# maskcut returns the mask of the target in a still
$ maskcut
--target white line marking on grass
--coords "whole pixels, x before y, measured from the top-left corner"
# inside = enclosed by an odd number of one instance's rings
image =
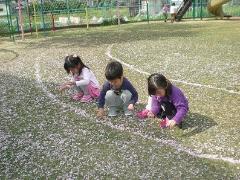
[[[39,86],[49,98],[53,99],[51,100],[61,105],[64,109],[67,108],[79,115],[85,117],[87,117],[87,113],[83,110],[82,109],[78,109],[74,108],[67,104],[60,101],[57,97],[57,96],[48,91],[47,87],[43,84],[39,70],[40,70],[40,67],[38,63],[36,63],[35,66],[35,71],[36,81]]]
[[[88,118],[88,119],[109,127],[112,129],[117,130],[123,132],[127,132],[137,136],[139,136],[147,140],[151,140],[164,145],[169,146],[175,149],[176,151],[185,153],[194,157],[202,158],[212,160],[218,160],[234,164],[240,164],[240,160],[237,160],[230,157],[224,157],[220,155],[210,154],[203,154],[199,151],[188,148],[183,146],[176,141],[172,140],[166,140],[150,136],[141,132],[141,129],[134,129],[127,127],[126,128],[123,124],[117,125],[115,125],[111,123],[111,119],[104,120],[97,120],[96,117],[92,116],[89,114],[84,110],[78,108],[72,107],[72,106],[62,102],[58,99],[56,95],[52,94],[47,88],[42,81],[40,71],[40,67],[38,63],[36,63],[35,66],[35,71],[36,81],[38,85],[43,91],[53,102],[57,103],[62,106],[63,109],[67,108],[71,111],[75,112],[78,115],[82,117]]]
[[[220,91],[224,91],[231,94],[236,94],[240,95],[240,92],[237,92],[233,90],[229,90],[224,88],[220,88],[209,85],[206,85],[197,83],[193,83],[182,80],[170,79],[172,81],[188,85],[192,86],[201,87],[212,89],[218,90]],[[132,65],[129,64],[123,61],[118,58],[112,56],[111,52],[113,45],[114,44],[110,45],[107,49],[106,55],[111,59],[115,60],[119,62],[128,67],[128,68],[141,74],[148,75],[149,77],[150,73],[147,72],[137,68]]]

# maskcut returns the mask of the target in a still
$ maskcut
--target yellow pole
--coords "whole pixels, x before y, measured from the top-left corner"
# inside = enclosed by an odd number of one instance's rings
[[[86,17],[87,25],[87,29],[89,29],[89,25],[88,12],[87,5],[85,9]]]
[[[36,12],[35,1],[33,1],[34,17],[35,29],[37,37],[38,39],[38,30],[37,26],[36,15],[37,17]]]

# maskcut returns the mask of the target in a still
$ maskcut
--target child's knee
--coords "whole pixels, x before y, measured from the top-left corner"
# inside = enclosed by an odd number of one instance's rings
[[[105,96],[105,100],[107,104],[112,104],[116,98],[116,95],[113,90],[108,90]]]
[[[123,100],[124,104],[129,102],[130,101],[132,97],[132,93],[128,90],[123,90],[122,94],[121,95],[121,99]]]
[[[106,93],[105,98],[106,100],[110,98],[114,97],[114,91],[112,90],[108,90]]]

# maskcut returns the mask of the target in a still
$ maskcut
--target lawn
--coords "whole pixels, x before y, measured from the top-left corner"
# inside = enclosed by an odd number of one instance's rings
[[[212,21],[186,21],[174,24],[159,22],[129,24],[118,26],[97,27],[87,30],[82,28],[57,31],[53,33],[48,33],[49,38],[40,33],[38,40],[33,36],[27,35],[25,41],[18,40],[15,44],[6,39],[1,38],[0,45],[1,64],[0,71],[0,108],[0,175],[1,179],[29,178],[98,179],[240,179],[240,114],[240,60],[240,26],[239,21]],[[112,119],[98,120],[95,116],[96,104],[83,104],[71,101],[69,97],[70,92],[61,95],[57,90],[57,86],[69,78],[63,69],[64,55],[78,53],[87,65],[93,70],[100,82],[104,82],[104,68],[111,58],[123,62],[125,76],[131,80],[139,92],[139,103],[136,107],[136,111],[144,107],[147,100],[146,78],[149,73],[160,72],[167,76],[175,84],[181,88],[189,99],[190,111],[183,124],[183,129],[168,130],[158,128],[158,119],[150,119],[146,121],[140,121],[136,117],[128,118],[122,116]]]

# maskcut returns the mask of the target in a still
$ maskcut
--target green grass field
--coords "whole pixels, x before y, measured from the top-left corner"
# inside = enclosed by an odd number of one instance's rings
[[[240,60],[240,26],[239,21],[212,21],[188,21],[174,24],[158,22],[132,24],[84,29],[61,30],[54,33],[49,33],[47,38],[41,33],[39,40],[34,36],[27,35],[25,41],[18,40],[15,44],[2,37],[0,43],[1,66],[0,71],[0,123],[0,179],[30,179],[34,178],[65,179],[240,179],[240,114]],[[130,118],[120,117],[111,119],[99,120],[95,117],[96,104],[83,104],[71,101],[69,97],[70,91],[60,95],[57,90],[57,86],[69,78],[63,69],[64,55],[78,53],[87,65],[93,70],[100,82],[104,82],[104,69],[111,57],[124,63],[124,73],[136,87],[140,96],[136,111],[145,107],[147,99],[147,90],[146,83],[147,73],[161,72],[171,79],[173,83],[180,87],[189,99],[190,111],[183,124],[183,129],[168,130],[158,128],[158,119],[151,119],[144,121],[139,121],[136,117]]]

